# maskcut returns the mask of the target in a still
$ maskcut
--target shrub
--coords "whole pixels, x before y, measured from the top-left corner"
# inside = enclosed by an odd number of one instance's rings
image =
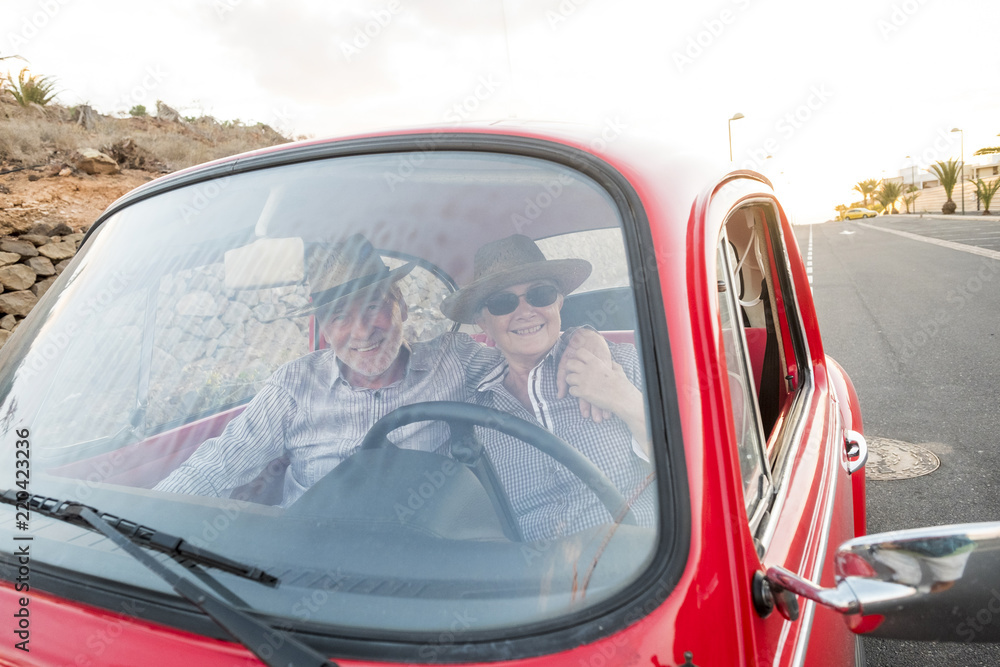
[[[133,117],[143,117],[147,116],[147,111],[145,106],[140,104],[136,104],[129,111],[129,115]]]
[[[16,81],[8,74],[5,82],[5,86],[22,106],[27,106],[34,103],[43,106],[52,100],[56,95],[54,91],[55,83],[50,77],[41,77],[34,75],[30,75],[27,68],[23,68],[20,72]]]
[[[983,215],[990,215],[990,207],[992,200],[1000,188],[1000,178],[988,183],[979,178],[974,179],[966,179],[975,185],[978,198],[982,201],[984,208]]]

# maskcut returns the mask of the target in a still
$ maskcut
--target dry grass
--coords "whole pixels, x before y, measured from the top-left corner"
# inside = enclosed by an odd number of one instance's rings
[[[73,110],[57,105],[20,107],[9,95],[0,95],[0,164],[5,168],[40,165],[70,160],[73,153],[84,148],[103,148],[131,137],[137,146],[152,154],[171,171],[234,154],[290,141],[267,126],[229,126],[207,118],[185,124],[163,121],[152,117],[118,118],[98,115],[93,130],[87,130],[75,122]]]

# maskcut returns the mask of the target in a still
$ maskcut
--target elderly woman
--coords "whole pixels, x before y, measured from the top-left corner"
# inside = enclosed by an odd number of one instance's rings
[[[548,260],[532,240],[521,234],[483,245],[475,256],[473,282],[444,300],[441,307],[445,315],[458,322],[479,324],[503,355],[503,360],[478,385],[475,400],[478,404],[499,409],[551,431],[585,455],[602,470],[625,497],[640,525],[653,526],[656,520],[656,499],[648,453],[640,364],[634,346],[610,344],[612,360],[602,360],[587,350],[569,346],[567,335],[561,335],[560,311],[565,296],[581,285],[591,272],[591,265],[583,259]],[[508,495],[524,540],[548,539],[616,521],[583,482],[554,460],[519,440],[488,428],[481,433],[488,454]],[[563,354],[575,355],[566,365],[571,397],[557,395],[557,365]],[[591,403],[592,417],[582,415],[577,398]]]

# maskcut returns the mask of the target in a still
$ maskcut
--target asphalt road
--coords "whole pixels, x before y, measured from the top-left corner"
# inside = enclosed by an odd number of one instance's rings
[[[866,435],[920,444],[940,457],[941,467],[928,475],[902,480],[868,482],[868,528],[870,533],[923,526],[982,521],[1000,521],[1000,251],[1000,221],[915,219],[891,215],[874,219],[799,227],[794,231],[804,255],[812,234],[813,290],[826,352],[840,362],[854,381],[861,403]],[[1000,645],[939,644],[865,639],[868,662],[873,667],[909,667],[915,665],[1000,666]],[[928,242],[928,238],[959,245],[967,251]],[[987,256],[973,254],[976,248],[987,249]]]

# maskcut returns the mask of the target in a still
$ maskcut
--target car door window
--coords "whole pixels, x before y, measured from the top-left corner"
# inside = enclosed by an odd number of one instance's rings
[[[753,524],[765,503],[754,505],[780,484],[780,470],[788,451],[787,441],[795,426],[795,400],[809,384],[806,342],[797,311],[784,243],[774,210],[768,205],[750,204],[732,213],[726,220],[718,248],[719,262],[719,306],[734,422],[749,518]]]
[[[753,516],[770,485],[754,381],[738,302],[740,282],[734,268],[738,262],[733,247],[724,237],[718,247],[718,299],[722,337],[725,350],[728,383],[734,426],[743,482],[744,494],[748,515]]]

